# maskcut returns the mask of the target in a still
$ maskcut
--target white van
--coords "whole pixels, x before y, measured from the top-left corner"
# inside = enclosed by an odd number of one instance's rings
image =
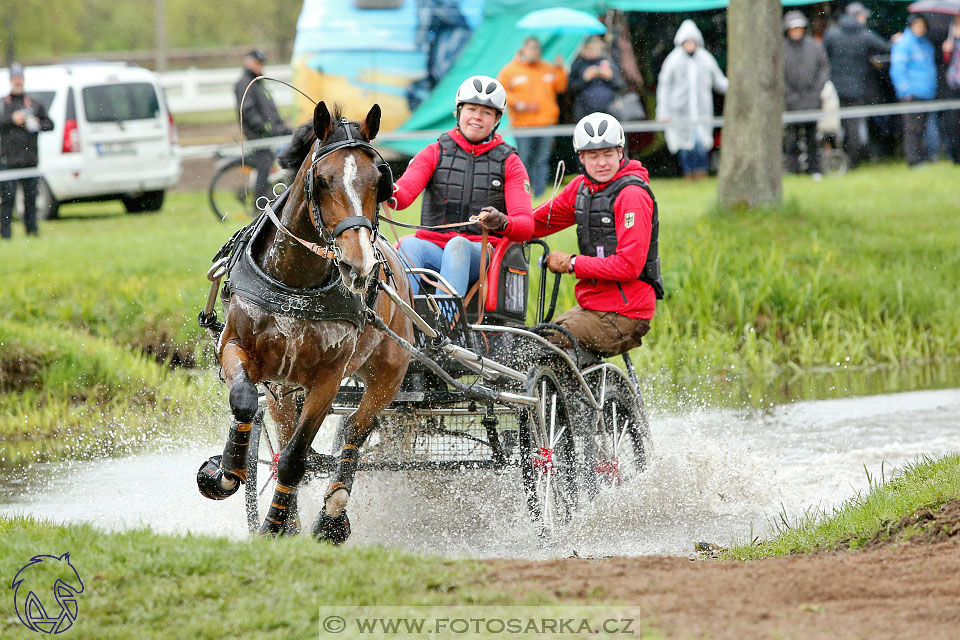
[[[124,63],[80,62],[59,65],[24,67],[25,90],[29,96],[45,105],[54,124],[54,130],[39,133],[39,170],[43,177],[38,189],[38,218],[56,217],[61,203],[121,199],[128,212],[157,211],[162,207],[165,190],[177,184],[181,173],[181,160],[176,129],[157,76],[149,70]],[[9,94],[9,69],[0,71],[0,97]]]

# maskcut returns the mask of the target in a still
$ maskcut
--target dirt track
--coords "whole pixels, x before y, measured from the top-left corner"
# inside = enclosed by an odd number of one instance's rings
[[[647,618],[662,635],[673,638],[781,638],[960,639],[960,502],[954,502],[936,516],[918,514],[926,529],[906,542],[891,545],[880,541],[867,551],[814,554],[742,563],[662,557],[587,559],[574,558],[544,562],[491,561],[492,582],[520,595],[548,588],[559,599],[589,599],[591,603],[618,602],[639,605]]]

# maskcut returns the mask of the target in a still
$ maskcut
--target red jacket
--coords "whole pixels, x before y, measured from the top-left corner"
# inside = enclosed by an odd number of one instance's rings
[[[614,217],[617,236],[617,250],[614,255],[601,257],[578,255],[575,262],[575,276],[578,280],[575,289],[577,302],[582,308],[597,311],[613,311],[630,318],[652,319],[656,306],[656,297],[652,286],[637,279],[644,267],[649,247],[653,215],[653,200],[643,188],[629,184],[621,190],[614,203]],[[605,188],[609,183],[596,184],[582,174],[573,180],[551,201],[547,201],[534,210],[535,226],[533,237],[542,237],[559,231],[576,223],[574,214],[576,193],[581,183],[586,183],[592,194]],[[629,160],[624,163],[612,180],[630,174],[636,175],[648,182],[648,172],[639,161]],[[627,213],[633,213],[631,226],[627,226]],[[551,224],[547,227],[548,210]]]
[[[512,154],[505,161],[504,192],[509,223],[501,235],[517,242],[529,241],[533,228],[532,209],[528,174],[517,154]],[[433,175],[439,158],[439,143],[433,142],[413,158],[401,177],[396,181],[397,189],[395,195],[398,211],[411,205],[426,187]],[[470,142],[455,128],[448,133],[462,149],[475,155],[484,154],[505,141],[497,133],[490,142],[475,144]],[[415,235],[443,247],[454,237],[462,235],[475,242],[481,242],[481,236],[452,232],[418,230]],[[500,239],[496,237],[489,235],[489,242],[495,246]]]

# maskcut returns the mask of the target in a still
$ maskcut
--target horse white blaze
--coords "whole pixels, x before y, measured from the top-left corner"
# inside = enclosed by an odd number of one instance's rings
[[[354,211],[353,216],[363,216],[361,200],[355,184],[358,170],[354,156],[350,155],[345,163],[343,178],[346,195]],[[366,228],[359,228],[358,232],[362,258],[362,263],[359,276],[365,279],[373,269],[375,261],[370,233]]]

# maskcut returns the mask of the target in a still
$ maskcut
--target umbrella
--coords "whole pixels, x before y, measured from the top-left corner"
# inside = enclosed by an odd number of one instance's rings
[[[960,15],[960,0],[920,0],[908,6],[908,11],[912,13],[937,13],[951,15]]]
[[[562,7],[538,10],[527,14],[516,23],[517,28],[534,31],[548,31],[553,33],[570,34],[600,34],[606,32],[606,28],[599,20],[585,12]]]

